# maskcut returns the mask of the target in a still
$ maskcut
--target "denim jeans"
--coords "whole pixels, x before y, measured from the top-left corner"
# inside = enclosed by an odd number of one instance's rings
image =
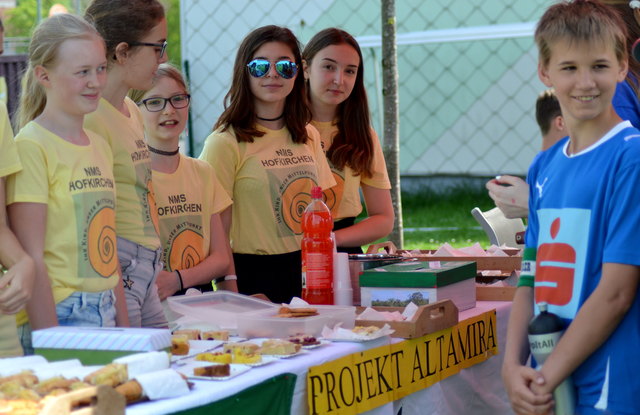
[[[129,318],[131,327],[147,327],[164,328],[169,326],[163,310],[157,291],[156,278],[163,266],[160,260],[161,249],[154,251],[126,239],[118,237],[117,242],[118,256],[120,263]]]
[[[75,292],[65,299],[56,305],[56,312],[60,326],[93,327],[115,327],[116,323],[116,319],[115,296],[113,290],[109,290],[95,293],[83,292]],[[18,332],[25,355],[33,354],[31,330],[30,323],[18,327]]]

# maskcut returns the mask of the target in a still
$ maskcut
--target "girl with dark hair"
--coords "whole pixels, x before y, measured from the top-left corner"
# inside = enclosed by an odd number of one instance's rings
[[[288,302],[292,297],[301,295],[301,264],[300,245],[302,237],[301,222],[302,214],[311,200],[310,193],[312,186],[320,186],[325,189],[335,184],[322,151],[317,131],[307,125],[311,118],[306,102],[304,79],[298,72],[302,63],[298,41],[289,29],[276,26],[264,26],[249,33],[241,43],[236,56],[231,87],[225,98],[225,110],[215,125],[213,133],[207,138],[200,158],[209,162],[216,171],[217,177],[233,201],[233,206],[222,213],[223,224],[230,235],[239,292],[246,294],[264,293],[273,302]]]
[[[158,234],[158,221],[152,186],[152,172],[150,155],[144,137],[142,116],[138,107],[127,95],[130,89],[149,90],[153,84],[153,78],[160,63],[167,62],[166,45],[167,28],[163,6],[156,0],[93,0],[87,9],[85,16],[94,24],[105,40],[108,65],[108,80],[97,110],[86,117],[85,126],[97,132],[107,140],[113,152],[116,187],[116,226],[118,257],[122,275],[130,323],[134,327],[167,327],[167,320],[162,309],[155,282],[156,275],[162,269],[160,240]]]
[[[337,185],[325,192],[325,198],[333,217],[336,242],[340,252],[362,253],[360,246],[387,236],[393,227],[394,216],[390,192],[390,184],[382,151],[377,135],[371,126],[363,73],[363,59],[358,43],[348,32],[334,28],[328,28],[316,34],[307,44],[303,52],[304,75],[308,83],[308,94],[312,112],[312,123],[320,132],[323,147],[332,169]],[[355,219],[362,210],[359,189],[361,189],[366,204],[368,217],[354,225]]]

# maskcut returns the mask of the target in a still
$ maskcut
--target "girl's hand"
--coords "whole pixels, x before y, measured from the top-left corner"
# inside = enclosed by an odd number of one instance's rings
[[[35,274],[35,266],[33,261],[28,255],[23,255],[21,259],[10,268],[0,279],[0,312],[7,314],[15,314],[24,307],[31,296],[32,287]]]
[[[180,289],[180,285],[178,277],[176,272],[172,272],[161,270],[157,277],[156,282],[158,289],[158,293],[161,301],[174,294]]]
[[[513,409],[516,414],[528,415],[533,414],[542,415],[551,413],[554,404],[552,394],[547,392],[543,392],[545,381],[540,373],[532,368],[526,366],[508,365],[504,365],[502,373],[503,381]]]

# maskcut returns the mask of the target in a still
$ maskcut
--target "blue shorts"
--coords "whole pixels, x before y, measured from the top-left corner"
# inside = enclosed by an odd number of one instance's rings
[[[91,327],[116,327],[116,319],[115,295],[113,290],[104,291],[95,293],[83,292],[75,292],[56,305],[56,312],[60,326]],[[18,327],[18,332],[25,355],[33,353],[31,330],[29,323]]]
[[[124,238],[117,237],[118,256],[120,263],[129,318],[130,327],[145,327],[164,328],[168,327],[168,322],[163,310],[157,291],[156,278],[163,266],[161,260],[161,249],[154,251]]]

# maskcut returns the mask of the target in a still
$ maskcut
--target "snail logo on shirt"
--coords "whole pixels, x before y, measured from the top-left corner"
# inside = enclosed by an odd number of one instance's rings
[[[333,177],[336,181],[336,185],[330,188],[323,191],[325,202],[328,207],[331,211],[332,217],[334,218],[338,217],[338,210],[343,195],[345,179],[344,178],[344,172],[334,168],[331,162],[329,162],[332,171]]]
[[[581,296],[584,278],[589,235],[590,211],[583,209],[542,209],[537,212],[539,220],[539,230],[535,282],[535,302],[543,301],[549,303],[549,311],[553,312],[564,318],[572,319],[577,312]]]
[[[178,269],[185,269],[190,268],[200,263],[205,257],[203,250],[203,238],[201,234],[191,229],[184,229],[176,234],[169,243],[169,250],[164,257],[168,259],[168,263],[171,270]]]
[[[116,274],[118,265],[117,256],[115,224],[115,207],[114,194],[105,192],[84,192],[73,196],[79,218],[84,217],[84,221],[77,221],[83,255],[79,255],[78,276],[83,277],[100,277],[107,278]]]
[[[148,157],[148,150],[146,150],[147,158],[138,160],[135,165],[136,181],[135,191],[140,202],[142,219],[144,226],[144,235],[158,235],[158,219],[156,215],[155,202],[155,195],[153,191],[152,178],[152,173],[150,161]]]

